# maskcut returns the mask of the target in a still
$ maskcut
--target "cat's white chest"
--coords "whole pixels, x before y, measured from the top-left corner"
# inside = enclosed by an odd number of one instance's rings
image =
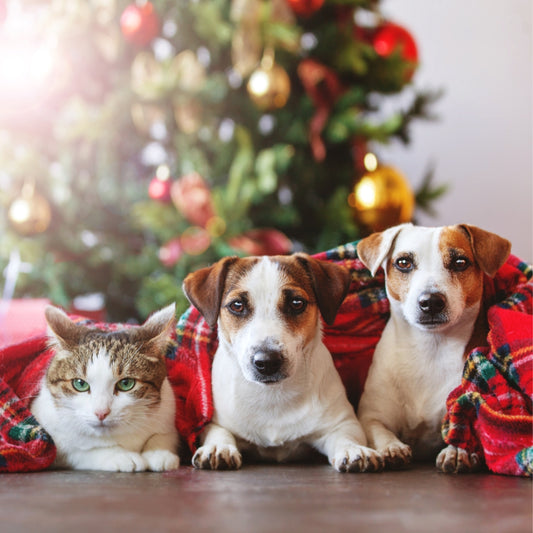
[[[41,384],[40,392],[30,407],[37,420],[51,436],[57,448],[56,465],[79,469],[118,471],[169,470],[179,467],[178,448],[178,436],[175,424],[175,399],[166,375],[165,354],[175,323],[175,306],[169,306],[150,317],[143,325],[136,328],[126,328],[110,332],[75,323],[61,310],[49,306],[45,312],[49,329],[50,345],[56,350]]]

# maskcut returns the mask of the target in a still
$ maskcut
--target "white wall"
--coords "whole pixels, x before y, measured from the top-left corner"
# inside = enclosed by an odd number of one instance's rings
[[[502,235],[512,241],[514,254],[529,262],[533,261],[533,190],[532,86],[533,70],[532,46],[533,2],[529,0],[383,0],[381,6],[385,16],[407,28],[414,36],[419,48],[421,66],[413,79],[417,86],[425,88],[443,88],[446,94],[432,109],[440,116],[440,121],[413,124],[411,144],[406,148],[399,144],[384,148],[379,153],[408,176],[415,189],[431,163],[435,163],[435,181],[450,184],[450,192],[433,206],[439,211],[437,217],[419,216],[419,222],[426,225],[438,225],[468,222]]]

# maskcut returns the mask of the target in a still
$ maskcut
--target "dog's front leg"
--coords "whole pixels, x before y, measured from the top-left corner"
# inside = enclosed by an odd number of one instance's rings
[[[313,446],[327,456],[330,463],[338,472],[377,472],[382,470],[384,465],[383,458],[377,451],[365,446],[364,432],[357,421],[348,420],[343,422],[334,429],[321,437],[314,442]]]
[[[197,449],[192,459],[192,463],[195,468],[201,469],[224,470],[241,468],[242,462],[242,457],[236,445],[236,441],[234,437],[229,431],[214,423],[210,423],[205,428],[202,439],[203,443],[201,447]]]
[[[366,420],[361,417],[361,422],[365,430],[370,445],[378,451],[383,457],[386,466],[393,469],[407,466],[412,461],[412,451],[410,446],[404,443],[392,432],[388,429],[379,420]]]

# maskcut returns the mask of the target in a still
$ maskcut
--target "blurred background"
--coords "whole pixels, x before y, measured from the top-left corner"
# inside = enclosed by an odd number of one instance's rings
[[[532,8],[528,0],[430,3],[419,0],[68,0],[0,0],[0,270],[3,274],[2,315],[13,298],[43,298],[68,309],[110,320],[138,320],[174,300],[181,312],[187,305],[180,288],[185,274],[225,256],[322,251],[407,220],[432,225],[470,222],[512,240],[514,254],[532,261]]]
[[[413,142],[407,150],[397,146],[387,155],[414,180],[420,175],[428,159],[434,162],[437,177],[449,185],[448,193],[436,204],[437,216],[429,219],[421,213],[421,222],[429,224],[450,224],[462,220],[496,232],[512,241],[514,253],[530,263],[533,259],[533,55],[533,3],[528,0],[513,0],[503,3],[492,0],[449,0],[445,2],[426,2],[422,0],[386,0],[381,5],[391,17],[399,19],[412,30],[420,45],[420,62],[416,82],[422,86],[444,87],[445,95],[434,107],[439,119],[438,125],[419,123],[413,125]]]

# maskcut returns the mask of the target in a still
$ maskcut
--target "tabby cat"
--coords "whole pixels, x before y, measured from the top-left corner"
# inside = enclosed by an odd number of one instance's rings
[[[148,470],[163,471],[179,468],[178,436],[175,426],[175,399],[166,374],[165,353],[171,333],[175,325],[175,306],[171,305],[155,313],[141,326],[112,331],[104,331],[75,323],[61,310],[49,305],[45,311],[50,342],[56,352],[44,377],[39,394],[29,407],[36,418],[52,437],[57,449],[57,457],[54,466],[78,469],[131,472]]]

